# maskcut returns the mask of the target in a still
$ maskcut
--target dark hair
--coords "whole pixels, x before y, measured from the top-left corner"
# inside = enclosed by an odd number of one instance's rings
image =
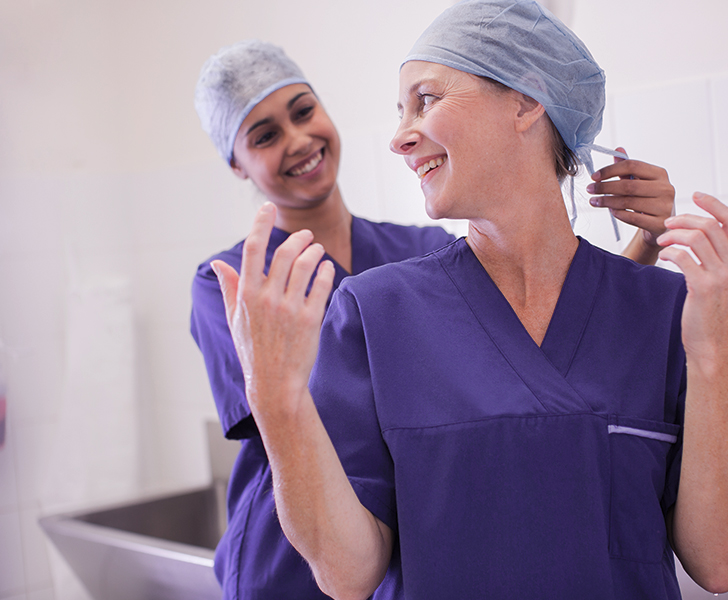
[[[549,117],[549,123],[552,134],[552,149],[554,160],[554,165],[557,178],[559,183],[563,183],[567,176],[576,176],[579,168],[579,160],[573,150],[567,146],[557,128]]]
[[[551,119],[546,113],[552,138],[552,150],[555,172],[559,183],[563,183],[567,176],[575,176],[579,168],[579,160],[576,155],[565,143],[561,135]],[[513,89],[493,79],[483,76],[475,76],[496,91],[503,93],[506,92],[513,92]]]

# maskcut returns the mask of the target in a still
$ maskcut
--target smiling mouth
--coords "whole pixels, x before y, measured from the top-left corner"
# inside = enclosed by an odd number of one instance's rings
[[[320,163],[323,159],[324,149],[322,148],[309,160],[304,164],[290,169],[285,173],[290,176],[296,177],[307,174],[315,169]]]
[[[436,159],[430,160],[430,161],[419,166],[416,171],[418,178],[421,179],[430,171],[435,169],[441,166],[448,159],[445,157],[439,157]]]

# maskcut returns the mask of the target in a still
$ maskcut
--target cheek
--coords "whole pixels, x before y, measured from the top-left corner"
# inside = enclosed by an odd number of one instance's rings
[[[272,156],[269,155],[265,156],[257,156],[255,160],[250,162],[249,173],[250,178],[256,185],[260,189],[270,188],[275,183],[278,173],[280,167],[280,163],[274,160]]]
[[[318,124],[319,125],[318,130],[320,136],[328,140],[329,145],[334,149],[338,150],[340,147],[340,139],[337,131],[333,124],[330,120],[326,119]]]

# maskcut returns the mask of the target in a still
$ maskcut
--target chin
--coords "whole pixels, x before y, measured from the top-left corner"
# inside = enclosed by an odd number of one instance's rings
[[[434,220],[437,220],[445,218],[453,218],[449,213],[451,212],[444,207],[435,203],[426,200],[425,206],[425,210],[428,217]]]

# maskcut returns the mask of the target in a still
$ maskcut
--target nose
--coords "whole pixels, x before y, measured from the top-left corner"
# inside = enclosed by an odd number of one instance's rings
[[[289,129],[288,133],[289,139],[288,150],[288,154],[292,156],[300,154],[306,154],[311,148],[313,140],[312,136],[307,131],[305,128],[297,127],[294,126]]]
[[[400,123],[390,144],[390,150],[396,154],[405,155],[409,153],[417,144],[419,140],[419,136],[413,129],[408,122],[403,119]]]

